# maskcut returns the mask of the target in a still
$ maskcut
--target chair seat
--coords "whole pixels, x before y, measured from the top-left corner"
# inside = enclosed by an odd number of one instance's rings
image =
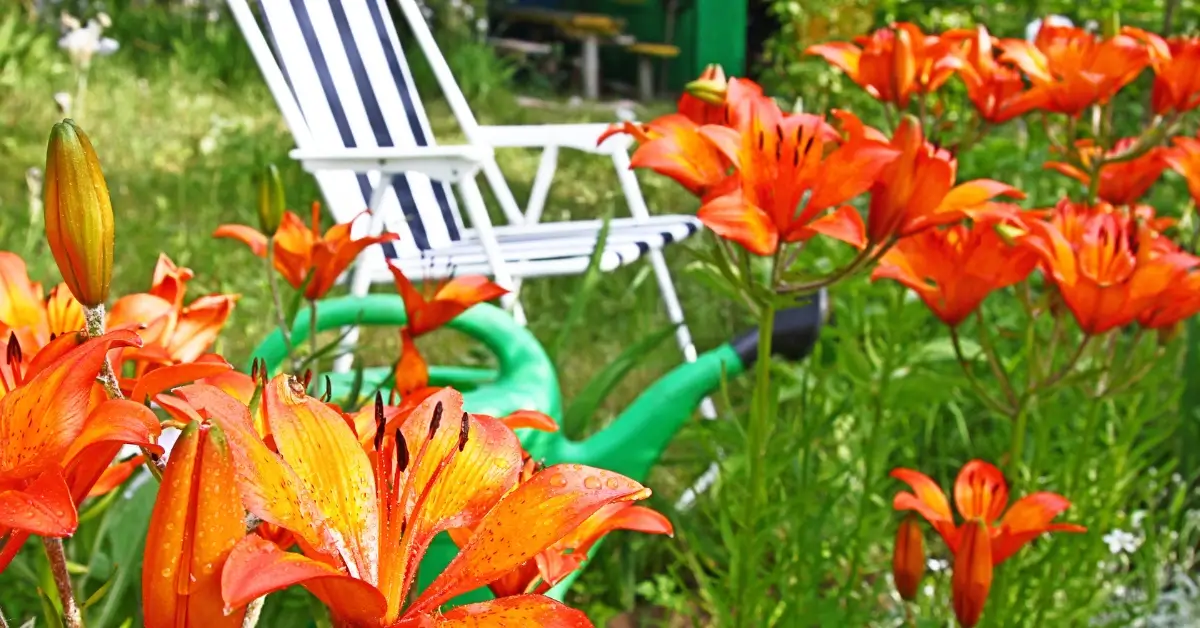
[[[509,225],[494,228],[502,255],[514,277],[531,277],[579,274],[586,269],[596,245],[602,221],[591,220],[525,225]],[[701,228],[700,220],[690,215],[665,215],[642,220],[632,219],[615,219],[611,221],[600,265],[601,270],[608,271],[635,261],[649,252],[686,239]],[[400,257],[395,260],[408,277],[435,279],[454,275],[491,274],[491,268],[482,244],[473,230],[465,230],[463,239],[435,250],[425,250],[420,257]],[[379,269],[380,280],[387,280],[387,269]]]

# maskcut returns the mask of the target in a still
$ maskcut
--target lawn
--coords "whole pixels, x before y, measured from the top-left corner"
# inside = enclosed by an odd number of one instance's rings
[[[1087,533],[1032,534],[1029,545],[996,568],[980,626],[1187,626],[1200,620],[1196,551],[1200,538],[1198,354],[1200,330],[1192,319],[1160,331],[1129,324],[1088,334],[1080,333],[1053,279],[1039,272],[999,290],[951,332],[910,289],[859,271],[830,286],[832,317],[808,359],[795,363],[778,355],[720,389],[721,421],[689,421],[645,483],[655,494],[644,504],[668,516],[674,538],[619,532],[606,540],[564,600],[601,626],[950,626],[959,611],[956,551],[924,525],[923,550],[904,571],[892,565],[897,533],[918,529],[893,508],[893,496],[909,488],[888,473],[899,467],[921,471],[948,492],[960,468],[975,458],[997,465],[1013,496],[1059,493],[1072,504],[1054,522],[1086,525]],[[115,216],[114,296],[147,291],[160,252],[195,272],[187,298],[216,292],[241,295],[214,349],[240,369],[275,324],[264,268],[243,245],[211,236],[223,223],[257,224],[255,175],[266,162],[279,165],[289,208],[303,215],[320,195],[313,179],[286,157],[294,142],[228,15],[160,9],[114,11],[110,33],[122,43],[115,55],[94,58],[85,78],[55,45],[56,29],[7,7],[0,16],[0,248],[23,256],[32,277],[48,288],[60,280],[46,241],[39,199],[30,193],[30,169],[44,167],[48,132],[64,115],[55,94],[72,94],[71,116],[87,131],[102,162]],[[570,404],[633,345],[668,326],[651,269],[641,262],[601,277],[578,321],[569,315],[585,286],[579,277],[529,280],[520,291],[532,335],[552,350],[563,397]],[[791,305],[745,287],[831,276],[860,256],[834,239],[811,239],[794,265],[782,255],[754,257],[706,232],[666,252],[698,350],[713,349]],[[66,549],[91,627],[138,625],[142,534],[156,486],[136,479],[114,493],[81,505],[81,527]],[[1045,208],[1089,190],[1041,166],[1051,155],[1048,136],[1075,132],[1076,125],[1032,115],[996,125],[977,142],[955,144],[958,182],[993,178],[1025,191],[1024,209]],[[615,120],[614,107],[573,105],[491,57],[484,46],[455,40],[447,55],[483,125]],[[612,166],[604,158],[563,151],[544,221],[628,215]],[[868,123],[894,133],[895,120],[845,77],[812,58],[761,77],[769,92],[814,106],[852,109]],[[0,579],[0,608],[13,626],[55,615],[54,582],[40,546],[31,541]],[[668,337],[638,359],[582,430],[596,433],[683,358]],[[1169,237],[1194,245],[1200,229],[1184,177],[1167,170],[1142,200],[1178,222]],[[261,626],[288,626],[328,620],[316,599],[294,586],[268,599]],[[701,202],[665,175],[641,169],[638,176],[652,213],[694,213]],[[485,352],[457,335],[442,331],[420,340],[421,350],[433,364],[487,365]],[[1149,69],[1114,101],[1119,135],[1140,133],[1153,77]],[[520,203],[527,197],[539,160],[534,151],[504,150],[498,160]],[[439,143],[462,141],[454,120],[420,65],[416,71]],[[945,128],[959,130],[973,117],[965,88],[956,78],[945,86]],[[398,356],[401,339],[393,330],[373,330],[364,341],[366,361],[385,366]],[[720,479],[687,510],[676,502],[718,455],[723,459]],[[675,108],[662,101],[636,111],[644,121]],[[1181,117],[1175,135],[1195,135],[1195,112]],[[920,565],[911,596],[896,589]],[[535,108],[516,96],[533,92],[549,105]],[[1019,265],[1015,252],[997,266]]]

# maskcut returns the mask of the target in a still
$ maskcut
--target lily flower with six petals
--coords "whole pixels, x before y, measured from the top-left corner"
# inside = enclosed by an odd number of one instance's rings
[[[953,595],[956,614],[963,628],[972,628],[978,621],[990,589],[993,570],[1026,544],[1048,532],[1086,532],[1086,527],[1051,522],[1071,505],[1062,495],[1041,491],[1024,497],[1008,507],[1009,492],[1007,483],[998,468],[981,460],[972,460],[963,466],[955,481],[954,498],[956,508],[964,523],[957,525],[946,496],[932,479],[917,471],[902,468],[894,469],[889,475],[911,486],[912,492],[897,493],[892,506],[898,511],[914,511],[928,521],[941,536],[954,556]]]

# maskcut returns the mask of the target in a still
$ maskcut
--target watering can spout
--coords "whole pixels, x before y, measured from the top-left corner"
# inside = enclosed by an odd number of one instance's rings
[[[680,365],[652,384],[605,429],[581,442],[561,440],[547,458],[547,463],[570,461],[612,470],[642,482],[674,435],[694,413],[704,398],[718,389],[724,379],[734,377],[751,367],[756,362],[759,330],[755,328],[699,356],[696,361]],[[773,354],[798,362],[808,356],[817,342],[822,327],[829,318],[828,296],[823,289],[800,306],[776,313],[772,337]]]

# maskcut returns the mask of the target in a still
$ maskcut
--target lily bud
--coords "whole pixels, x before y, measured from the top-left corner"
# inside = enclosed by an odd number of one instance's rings
[[[960,625],[964,628],[974,628],[978,623],[988,596],[993,578],[993,565],[990,535],[987,526],[983,521],[976,519],[964,523],[960,530],[959,543],[953,567],[952,586],[953,609]]]
[[[724,103],[728,83],[721,66],[716,64],[709,64],[699,78],[688,83],[685,87],[685,91],[694,97],[709,104],[718,105]]]
[[[899,525],[895,540],[893,558],[893,578],[896,589],[903,600],[912,601],[916,599],[920,582],[924,575],[926,566],[923,536],[917,518],[910,514]]]
[[[279,228],[285,211],[285,198],[283,186],[278,169],[274,164],[268,164],[260,175],[258,189],[258,216],[261,230],[263,234],[269,237],[273,236]]]
[[[114,233],[114,220],[108,190],[98,158],[86,134],[70,118],[53,126],[48,144],[43,193],[46,237],[62,277],[76,299],[86,307],[95,307],[104,303],[108,295],[112,273]]]

